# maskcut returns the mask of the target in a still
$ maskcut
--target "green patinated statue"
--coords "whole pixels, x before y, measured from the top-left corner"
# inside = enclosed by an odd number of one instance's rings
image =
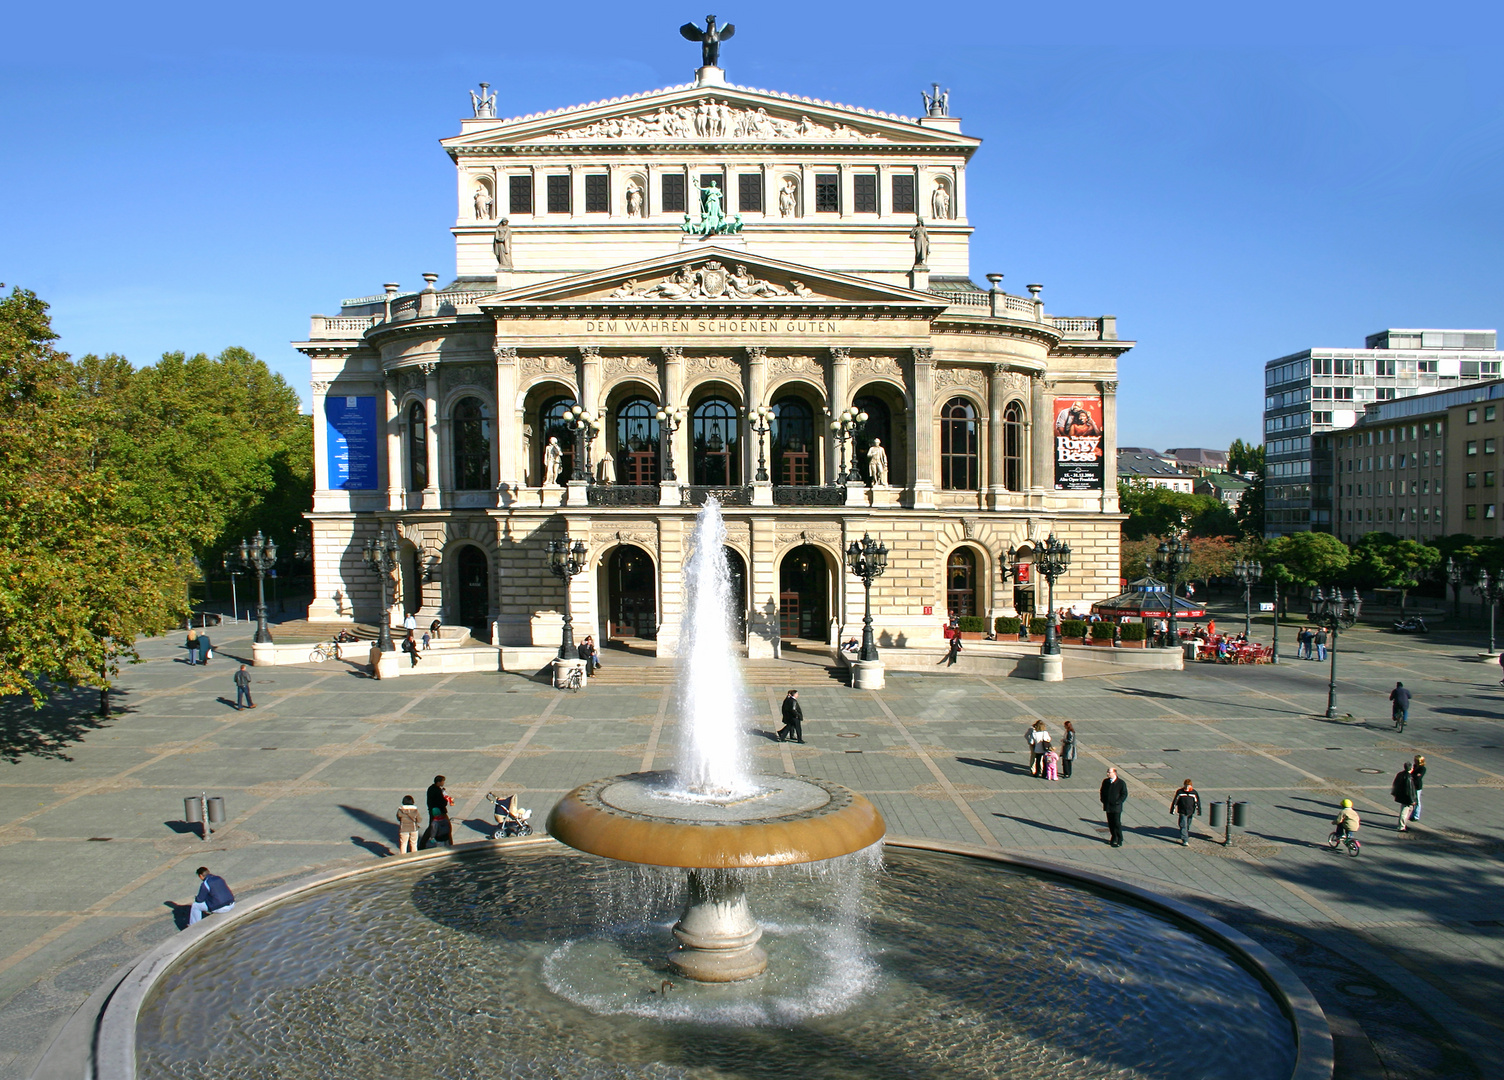
[[[700,217],[696,221],[686,214],[680,229],[686,234],[704,236],[740,234],[743,224],[740,213],[733,218],[726,218],[722,208],[722,192],[717,186],[697,188]]]

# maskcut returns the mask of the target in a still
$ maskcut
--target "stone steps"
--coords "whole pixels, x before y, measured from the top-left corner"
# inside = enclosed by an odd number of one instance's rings
[[[842,668],[799,662],[761,661],[744,662],[742,666],[743,680],[748,689],[804,689],[846,684],[847,675]],[[677,668],[672,662],[648,665],[632,664],[611,664],[608,652],[606,665],[590,678],[592,688],[608,688],[614,686],[668,686],[677,683]]]

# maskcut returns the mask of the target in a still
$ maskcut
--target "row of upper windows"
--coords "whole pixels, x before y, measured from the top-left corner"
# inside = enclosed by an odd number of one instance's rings
[[[1377,516],[1378,521],[1401,522],[1430,522],[1434,519],[1438,523],[1442,521],[1442,511],[1440,507],[1421,506],[1417,508],[1401,507],[1349,509],[1345,511],[1347,522],[1374,522]],[[1494,515],[1490,512],[1487,516],[1491,518]]]
[[[1348,497],[1367,498],[1412,494],[1440,494],[1442,490],[1442,480],[1438,477],[1433,484],[1430,479],[1399,481],[1398,492],[1393,481],[1363,484],[1363,483],[1342,485],[1345,489],[1344,495]]]
[[[1339,463],[1339,467],[1348,472],[1368,472],[1384,469],[1442,466],[1444,452],[1439,448],[1434,451],[1425,450],[1417,452],[1349,458],[1343,459],[1344,464]],[[1487,448],[1485,453],[1492,453],[1494,440],[1486,440]],[[1477,449],[1470,449],[1469,453],[1475,454]],[[1471,442],[1469,447],[1476,447]]]
[[[1390,443],[1412,441],[1434,437],[1441,438],[1444,433],[1444,423],[1439,420],[1432,423],[1428,422],[1417,425],[1401,425],[1395,428],[1373,429],[1347,435],[1344,443],[1342,437],[1338,436],[1338,447],[1369,446]]]
[[[796,198],[792,179],[786,179],[783,188],[774,195],[774,205],[769,205],[762,171],[735,173],[735,212],[792,215],[793,205],[787,201]],[[665,172],[660,176],[658,213],[681,214],[689,211],[687,181],[684,172]],[[545,212],[549,214],[570,214],[574,212],[574,187],[570,173],[544,175]],[[852,173],[851,213],[879,213],[879,175],[875,172]],[[813,177],[815,213],[843,213],[840,174],[817,172]],[[609,213],[611,209],[610,173],[600,172],[584,174],[584,213]],[[889,177],[889,210],[896,214],[911,214],[916,212],[915,177],[912,173],[895,173]],[[533,176],[520,174],[508,176],[508,209],[512,215],[532,215],[535,209]],[[721,190],[731,211],[727,173],[716,171],[699,175],[699,187]],[[634,183],[629,190],[641,198],[640,188]]]
[[[1464,519],[1469,520],[1477,520],[1479,516],[1479,506],[1475,504],[1465,504],[1464,509]],[[1482,519],[1492,520],[1496,518],[1496,505],[1491,503],[1482,505]]]
[[[1496,420],[1497,414],[1497,407],[1493,405],[1487,405],[1482,408],[1482,419],[1486,422],[1491,422]],[[1466,424],[1476,424],[1479,420],[1479,409],[1475,408],[1468,408],[1466,411]]]

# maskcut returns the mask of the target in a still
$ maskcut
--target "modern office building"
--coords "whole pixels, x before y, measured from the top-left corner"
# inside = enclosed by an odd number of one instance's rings
[[[1497,378],[1504,363],[1504,352],[1496,351],[1496,330],[1390,329],[1367,336],[1364,349],[1313,348],[1267,362],[1264,425],[1266,457],[1266,536],[1273,537],[1301,531],[1333,531],[1331,455],[1313,453],[1312,438],[1354,426],[1368,405]]]

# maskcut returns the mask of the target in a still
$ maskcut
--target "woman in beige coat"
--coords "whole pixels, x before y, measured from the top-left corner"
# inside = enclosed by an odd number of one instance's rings
[[[421,821],[421,815],[412,796],[405,796],[396,816],[399,826],[399,854],[417,851],[417,838]]]

